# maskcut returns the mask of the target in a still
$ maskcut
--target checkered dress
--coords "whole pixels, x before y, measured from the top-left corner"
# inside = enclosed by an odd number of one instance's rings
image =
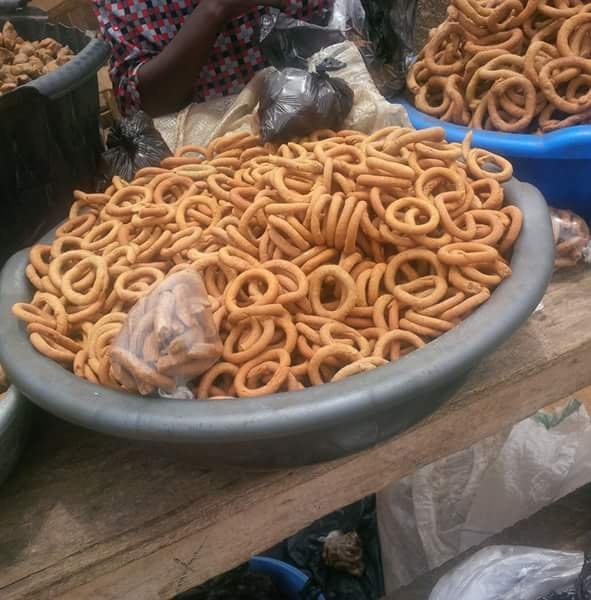
[[[140,106],[140,98],[137,86],[137,74],[140,67],[159,53],[174,37],[200,0],[93,0],[94,10],[100,25],[102,36],[111,45],[110,73],[117,99],[123,113],[128,114]],[[239,93],[255,72],[267,66],[255,38],[261,16],[270,9],[260,8],[250,11],[241,17],[229,22],[221,32],[211,51],[208,62],[196,76],[194,100],[200,102],[216,97]],[[306,20],[321,13],[332,5],[333,0],[291,0],[287,14]]]

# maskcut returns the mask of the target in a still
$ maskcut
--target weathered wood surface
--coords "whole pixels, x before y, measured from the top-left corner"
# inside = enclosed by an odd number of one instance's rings
[[[49,419],[37,431],[21,468],[0,492],[0,598],[50,598],[136,599],[168,598],[234,566],[288,536],[319,517],[359,499],[441,457],[464,448],[523,419],[545,405],[591,384],[591,272],[578,271],[559,278],[551,287],[544,301],[544,311],[533,316],[527,325],[476,370],[459,394],[432,416],[399,437],[372,450],[344,460],[296,470],[253,474],[224,471],[205,472],[186,462],[133,446],[126,441],[108,438]]]
[[[514,545],[565,551],[575,551],[582,552],[591,549],[591,484],[582,488],[536,513],[529,518],[494,536],[482,544],[461,554],[461,555],[418,579],[412,584],[388,596],[385,600],[428,600],[430,594],[441,577],[452,570],[479,550],[489,545]]]

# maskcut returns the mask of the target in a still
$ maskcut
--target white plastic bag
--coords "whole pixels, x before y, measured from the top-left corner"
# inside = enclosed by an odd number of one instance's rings
[[[388,487],[377,495],[377,509],[386,592],[390,593],[411,582],[422,574],[439,566],[471,547],[480,543],[591,481],[591,421],[584,407],[575,401],[557,413],[541,413],[516,425],[510,432],[488,438],[468,449],[441,460]]]
[[[492,546],[478,552],[440,580],[432,591],[428,600],[536,600],[553,591],[560,591],[574,584],[582,569],[584,560],[583,554],[552,551],[526,547]]]

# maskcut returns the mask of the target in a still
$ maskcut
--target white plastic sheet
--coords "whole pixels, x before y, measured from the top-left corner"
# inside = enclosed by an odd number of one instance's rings
[[[591,421],[584,407],[575,402],[559,413],[551,414],[541,413],[516,425],[508,434],[501,434],[485,440],[466,450],[429,465],[378,494],[378,516],[386,589],[389,594],[424,573],[439,566],[469,548],[525,518],[591,481]]]

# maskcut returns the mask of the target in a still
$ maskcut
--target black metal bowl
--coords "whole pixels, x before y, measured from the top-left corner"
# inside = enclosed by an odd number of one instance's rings
[[[554,245],[547,205],[538,191],[530,185],[513,180],[504,186],[508,202],[517,205],[524,212],[524,229],[515,247],[511,264],[514,274],[497,288],[489,301],[453,330],[399,361],[343,381],[309,388],[300,392],[277,394],[253,399],[198,401],[146,398],[93,385],[76,377],[34,350],[27,337],[25,327],[10,314],[13,303],[28,300],[32,294],[24,273],[28,258],[26,250],[13,256],[6,265],[0,279],[0,359],[12,381],[34,402],[51,413],[78,425],[111,435],[164,445],[177,445],[177,451],[190,452],[194,459],[206,466],[237,465],[260,468],[300,465],[338,458],[372,446],[401,432],[434,410],[460,387],[469,371],[524,323],[542,299],[553,270]]]
[[[3,200],[3,212],[0,221],[0,265],[16,250],[31,244],[67,216],[73,189],[94,189],[98,159],[103,148],[99,126],[100,113],[97,72],[109,56],[109,46],[102,40],[90,37],[78,29],[49,22],[43,12],[33,8],[19,8],[26,0],[0,0],[0,27],[9,19],[21,37],[33,41],[50,37],[70,47],[76,54],[70,62],[0,97],[0,196]]]

